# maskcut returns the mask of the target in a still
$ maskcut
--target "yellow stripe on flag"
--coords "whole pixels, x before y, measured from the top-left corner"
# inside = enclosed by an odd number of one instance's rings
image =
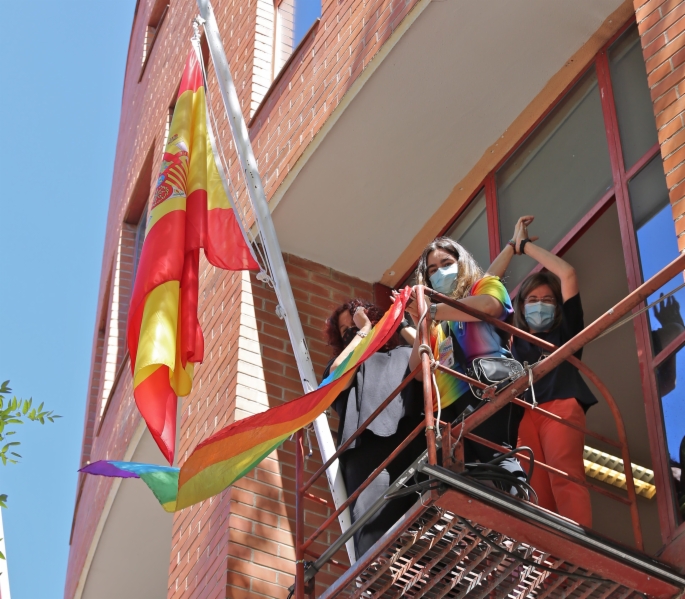
[[[180,283],[174,280],[162,284],[152,290],[147,296],[144,307],[134,374],[134,386],[138,385],[161,365],[166,365],[171,370],[175,370],[177,351],[177,324],[178,320]]]

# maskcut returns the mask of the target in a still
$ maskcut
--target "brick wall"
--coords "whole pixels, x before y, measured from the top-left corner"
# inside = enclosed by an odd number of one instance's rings
[[[295,500],[294,487],[294,443],[289,441],[230,489],[210,500],[175,514],[169,578],[169,599],[268,597],[284,597],[293,581]],[[224,273],[204,263],[201,283],[199,312],[206,338],[206,361],[197,369],[193,393],[183,401],[180,436],[179,459],[188,454],[198,442],[232,421],[264,410],[301,395],[302,388],[284,324],[275,314],[276,300],[272,290],[246,273]],[[372,298],[372,286],[318,264],[286,255],[287,265],[313,360],[319,378],[329,358],[329,350],[321,338],[324,320],[336,306],[352,297]],[[309,533],[322,523],[329,513],[325,506],[308,501],[305,519]],[[313,437],[314,454],[307,462],[307,471],[312,474],[321,463]],[[325,476],[315,486],[314,493],[331,501]],[[319,554],[334,538],[327,532],[312,548]],[[331,584],[334,575],[324,570],[318,577],[320,584]],[[337,559],[344,561],[346,555],[342,551]]]
[[[129,272],[127,241],[131,227],[125,223],[147,191],[151,191],[161,159],[169,106],[173,103],[193,32],[189,24],[197,10],[193,0],[172,0],[141,78],[142,45],[154,0],[140,0],[134,18],[128,55],[102,265],[81,463],[98,459],[124,459],[140,421],[133,397],[128,369],[115,381],[116,365],[121,363],[130,284],[120,276]],[[276,84],[270,87],[269,4],[261,0],[213,0],[215,13],[246,120],[260,109],[250,132],[269,198],[356,79],[417,0],[324,1],[321,22],[306,39]],[[292,443],[287,443],[235,488],[212,500],[176,515],[169,575],[169,597],[269,596],[292,583],[292,544],[294,509]],[[201,298],[202,321],[207,343],[206,363],[197,369],[197,383],[192,395],[183,402],[179,459],[183,458],[199,441],[232,420],[300,395],[301,387],[282,322],[274,314],[275,298],[262,284],[236,274],[219,272],[204,264]],[[373,287],[319,265],[288,257],[288,263],[313,358],[320,376],[329,354],[320,337],[323,319],[334,305],[353,295],[372,297]],[[71,599],[77,591],[112,484],[110,479],[88,477],[79,480],[65,593]],[[237,165],[211,65],[209,94],[218,122],[218,131],[235,178]],[[306,514],[307,524],[316,525],[324,519],[325,507],[313,505]],[[327,496],[324,478],[316,491]],[[109,397],[101,424],[97,417]],[[307,467],[311,471],[317,458],[316,452]],[[118,272],[119,293],[112,290]]]
[[[641,39],[658,131],[658,136],[669,190],[680,251],[685,250],[685,154],[685,122],[683,117],[685,110],[685,0],[633,0]]]

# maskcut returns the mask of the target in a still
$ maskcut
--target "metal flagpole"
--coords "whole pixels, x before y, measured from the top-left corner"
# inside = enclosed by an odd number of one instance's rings
[[[220,90],[245,178],[246,186],[257,220],[270,268],[275,291],[279,302],[279,315],[285,318],[286,324],[305,393],[314,390],[318,384],[304,334],[265,194],[233,81],[210,0],[196,0],[202,19],[210,53],[217,76]],[[314,428],[323,461],[327,461],[336,451],[326,416],[322,414],[314,422]],[[332,495],[336,508],[346,501],[347,494],[338,463],[336,459],[326,472]],[[346,509],[338,518],[343,532],[351,525],[350,511]],[[354,543],[351,538],[346,545],[351,564],[355,561]]]

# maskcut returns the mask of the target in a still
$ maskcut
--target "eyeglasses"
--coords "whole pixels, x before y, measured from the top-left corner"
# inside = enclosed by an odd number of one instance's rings
[[[539,297],[532,295],[524,299],[524,304],[529,304],[541,302],[547,304],[556,305],[556,299],[552,296],[547,296]]]

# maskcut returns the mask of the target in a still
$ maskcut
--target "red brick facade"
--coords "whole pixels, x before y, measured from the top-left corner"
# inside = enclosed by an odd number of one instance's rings
[[[637,21],[641,39],[658,131],[658,137],[665,169],[680,250],[685,250],[685,219],[681,218],[685,213],[685,100],[685,4],[682,0],[634,0]]]
[[[169,598],[192,597],[278,597],[288,595],[285,589],[293,583],[294,563],[293,541],[295,508],[294,481],[294,444],[289,441],[251,473],[227,491],[209,501],[175,514],[169,581]],[[275,314],[275,292],[253,278],[239,273],[226,273],[206,265],[202,279],[199,310],[206,341],[206,361],[196,372],[194,392],[183,402],[179,456],[185,456],[204,438],[238,418],[302,395],[302,388],[294,359],[290,353],[284,323]],[[326,267],[287,255],[287,266],[312,355],[319,377],[330,356],[321,334],[325,318],[335,306],[351,297],[372,298],[372,286],[338,273]],[[329,513],[324,506],[310,502],[305,517],[306,524],[317,528]],[[317,486],[315,493],[331,501],[324,478]],[[321,462],[316,453],[307,463],[311,473]],[[331,540],[325,535],[313,550],[318,553]],[[332,578],[324,572],[319,578],[322,584],[331,584]]]
[[[124,459],[141,423],[133,398],[129,364],[125,349],[125,324],[132,279],[135,233],[134,218],[152,189],[161,157],[169,107],[173,103],[192,33],[190,22],[197,12],[194,0],[172,0],[141,74],[143,45],[154,0],[139,0],[131,33],[103,260],[85,424],[81,464],[98,459]],[[322,16],[271,88],[265,89],[260,19],[268,19],[270,2],[263,0],[212,0],[267,194],[271,199],[331,113],[418,0],[323,1]],[[218,497],[174,514],[168,583],[168,599],[284,597],[294,574],[294,446],[290,440],[246,477]],[[275,293],[250,275],[220,271],[202,261],[199,312],[206,340],[205,363],[197,368],[193,393],[182,401],[178,458],[181,463],[199,442],[231,422],[301,395],[302,388],[283,322],[275,315]],[[642,40],[678,234],[685,232],[685,157],[685,101],[682,97],[685,61],[685,0],[634,0]],[[320,377],[329,354],[321,335],[324,320],[333,307],[351,297],[374,297],[374,286],[293,255],[285,258],[313,360]],[[64,599],[78,597],[103,511],[115,482],[102,476],[79,479]],[[328,509],[308,501],[305,521],[310,531],[323,522]],[[216,115],[224,114],[210,67],[210,95]],[[231,147],[226,119],[220,116],[218,133],[226,149]],[[335,574],[325,571],[316,577],[318,585],[329,585]],[[311,549],[318,554],[331,540],[325,533]],[[321,479],[314,492],[330,500],[325,479]],[[306,463],[309,472],[320,462],[314,441],[314,456]]]

